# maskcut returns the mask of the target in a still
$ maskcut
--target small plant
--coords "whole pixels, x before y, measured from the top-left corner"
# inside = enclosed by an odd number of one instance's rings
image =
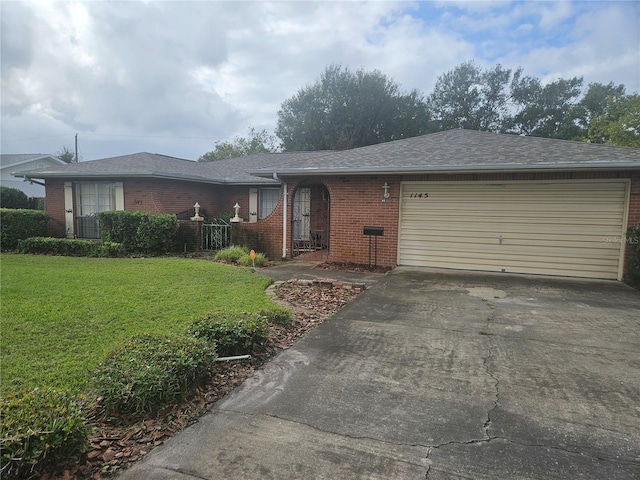
[[[256,313],[214,312],[194,321],[189,328],[189,333],[198,338],[205,339],[210,342],[214,342],[220,356],[230,356],[246,354],[250,351],[253,345],[267,338],[268,334],[267,321],[265,316]]]
[[[85,451],[90,428],[86,425],[78,400],[64,391],[35,389],[17,394],[8,394],[0,402],[0,413],[1,417],[0,430],[1,434],[0,443],[1,456],[0,477],[10,479],[33,478],[52,471],[58,464],[75,458]]]
[[[208,375],[211,364],[216,359],[215,346],[203,340],[184,335],[143,334],[132,338],[121,347],[109,353],[107,357],[94,371],[92,382],[97,394],[103,397],[103,403],[107,411],[134,415],[153,411],[184,396],[188,388],[200,381]]]
[[[217,261],[236,264],[241,266],[252,267],[250,266],[260,267],[264,266],[266,262],[266,256],[262,253],[255,253],[255,259],[252,260],[250,256],[250,248],[243,246],[231,246],[217,252],[214,258]]]
[[[262,253],[255,253],[255,259],[251,259],[249,253],[242,257],[237,261],[238,265],[249,267],[263,267],[266,262],[266,256]]]
[[[276,306],[274,308],[267,310],[263,310],[258,313],[265,318],[268,323],[286,325],[290,325],[294,322],[294,318],[290,310],[284,307]]]
[[[249,255],[249,249],[245,247],[239,246],[231,246],[217,252],[214,258],[216,261],[220,261],[230,263],[237,263],[241,258]]]

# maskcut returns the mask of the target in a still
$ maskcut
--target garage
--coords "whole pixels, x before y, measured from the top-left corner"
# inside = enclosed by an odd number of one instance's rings
[[[480,182],[403,182],[401,188],[398,263],[402,265],[518,273],[613,279],[621,279],[623,260],[623,243],[629,194],[629,181],[622,179],[604,180],[510,181]]]

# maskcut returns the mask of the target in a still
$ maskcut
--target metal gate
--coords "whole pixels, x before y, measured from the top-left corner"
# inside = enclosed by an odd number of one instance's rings
[[[201,230],[201,240],[202,250],[215,251],[223,249],[231,245],[231,224],[221,219],[217,219],[212,223],[203,223]]]

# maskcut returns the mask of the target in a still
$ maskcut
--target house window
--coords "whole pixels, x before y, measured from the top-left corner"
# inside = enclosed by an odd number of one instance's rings
[[[80,238],[100,238],[98,213],[106,211],[111,211],[116,209],[116,192],[115,184],[110,182],[85,182],[76,184],[76,236]]]
[[[265,218],[273,211],[279,200],[280,194],[280,188],[263,188],[259,190],[259,201],[258,218],[261,219]]]

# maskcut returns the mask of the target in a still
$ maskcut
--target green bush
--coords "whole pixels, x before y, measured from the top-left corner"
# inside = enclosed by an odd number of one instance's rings
[[[625,273],[625,280],[628,284],[637,288],[640,288],[640,222],[634,226],[628,228],[626,237],[627,259]]]
[[[17,247],[19,241],[30,237],[43,236],[47,235],[48,216],[45,212],[37,210],[15,209],[0,208],[0,248],[3,250],[11,250]]]
[[[262,253],[256,253],[255,262],[250,258],[250,248],[243,246],[232,246],[217,252],[214,258],[217,261],[236,264],[238,265],[252,267],[250,266],[262,267],[266,262],[266,256]]]
[[[268,323],[287,325],[291,325],[294,320],[291,310],[280,306],[276,306],[271,309],[259,311],[259,314],[265,318]]]
[[[255,313],[239,312],[214,312],[194,321],[189,328],[189,333],[198,338],[202,338],[210,342],[214,342],[220,356],[228,356],[241,355],[249,353],[253,345],[266,339],[269,333],[265,316]]]
[[[147,212],[135,211],[109,211],[99,213],[99,218],[101,229],[101,237],[103,241],[120,243],[124,251],[128,253],[141,253],[151,255],[157,255],[167,253],[175,248],[177,234],[179,227],[179,223],[175,215],[161,214],[151,214]]]
[[[237,263],[243,257],[249,255],[249,249],[245,247],[239,246],[231,246],[217,252],[214,257],[215,260],[230,263]]]
[[[107,411],[134,415],[153,411],[183,397],[188,388],[206,377],[209,373],[211,364],[216,359],[215,346],[203,340],[184,335],[143,334],[132,338],[121,347],[109,353],[106,359],[93,372],[92,384],[97,394],[103,398],[103,403]]]
[[[103,257],[115,257],[122,256],[122,246],[114,242],[96,242],[88,240],[45,237],[32,237],[18,241],[18,249],[20,253],[31,254],[40,254],[70,256]]]
[[[2,208],[17,209],[28,209],[30,206],[29,198],[25,193],[18,189],[4,186],[0,186],[0,205]]]
[[[252,266],[257,267],[263,267],[266,262],[266,256],[262,253],[256,253],[253,261],[248,254],[238,259],[237,264],[241,266],[252,267]]]
[[[1,455],[0,478],[33,478],[53,471],[58,464],[75,458],[85,451],[90,430],[86,423],[77,399],[61,391],[36,389],[18,394],[9,394],[0,401],[1,431],[0,447]]]

